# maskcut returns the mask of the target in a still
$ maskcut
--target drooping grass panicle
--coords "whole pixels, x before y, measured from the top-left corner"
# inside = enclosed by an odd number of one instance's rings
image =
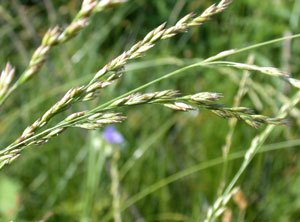
[[[21,85],[28,81],[31,78],[38,73],[46,60],[49,53],[52,47],[56,45],[62,44],[67,41],[74,37],[84,28],[88,25],[90,18],[93,13],[114,5],[118,5],[127,1],[121,0],[108,1],[106,0],[83,0],[80,11],[77,14],[71,24],[67,26],[64,30],[60,30],[58,26],[51,28],[47,31],[43,38],[40,46],[36,49],[31,58],[28,66],[15,83],[6,92],[0,99],[0,106],[4,103],[7,98]]]
[[[219,116],[225,118],[234,118],[241,119],[253,127],[258,128],[262,124],[277,124],[275,125],[285,124],[284,119],[276,118],[271,118],[266,116],[254,114],[252,110],[248,108],[242,107],[236,107],[230,108],[225,105],[221,104],[216,104],[210,103],[216,101],[223,96],[219,93],[212,93],[208,92],[198,93],[193,95],[181,96],[180,95],[179,91],[171,90],[165,90],[163,91],[143,94],[139,93],[135,93],[115,101],[109,105],[104,108],[97,111],[98,112],[108,111],[120,107],[137,105],[146,104],[161,104],[171,109],[179,111],[185,111],[196,110],[196,106],[202,107],[212,111]],[[94,115],[93,113],[80,113],[80,114],[71,119],[70,118],[67,120],[72,120],[72,124],[82,121]]]
[[[162,104],[168,108],[179,111],[183,111],[196,110],[195,106],[200,106],[205,108],[211,110],[218,115],[224,118],[236,118],[245,120],[250,125],[257,128],[261,123],[270,124],[282,124],[284,119],[278,118],[271,118],[260,115],[255,115],[250,109],[243,107],[236,107],[230,108],[222,104],[211,104],[222,97],[222,95],[218,93],[211,93],[207,92],[199,93],[193,95],[181,96],[179,92],[174,90],[166,90],[158,92],[142,94],[140,93],[136,93],[115,101],[103,109],[94,113],[87,113],[86,111],[75,113],[69,116],[54,129],[49,131],[45,131],[38,137],[31,140],[30,139],[34,134],[36,130],[42,127],[51,116],[54,113],[58,110],[60,106],[67,104],[70,97],[75,92],[71,90],[69,96],[65,97],[48,111],[42,118],[38,120],[24,131],[21,137],[5,150],[4,155],[9,155],[13,151],[13,155],[18,155],[22,148],[31,145],[40,145],[46,143],[52,138],[58,135],[68,128],[75,127],[87,129],[91,130],[101,128],[107,124],[119,123],[125,119],[125,117],[118,114],[120,113],[106,112],[119,107],[140,105],[143,104]],[[12,161],[9,158],[5,160],[6,165]]]
[[[119,107],[134,106],[144,104],[162,104],[168,108],[179,111],[185,111],[196,110],[196,105],[211,110],[220,117],[227,118],[235,118],[245,120],[250,125],[256,128],[260,126],[260,124],[274,124],[278,125],[284,123],[284,120],[280,118],[271,118],[261,115],[254,114],[251,109],[243,107],[235,107],[231,108],[221,104],[212,104],[211,102],[216,101],[223,96],[218,93],[211,93],[207,92],[199,93],[193,95],[181,96],[179,92],[174,90],[165,90],[157,92],[144,94],[138,93],[133,94],[118,100],[101,110],[94,113],[88,113],[85,111],[72,114],[65,119],[60,125],[61,128],[49,133],[41,139],[36,140],[39,142],[26,143],[23,145],[41,144],[41,140],[46,142],[55,135],[57,135],[67,128],[71,127],[75,127],[87,129],[93,129],[102,128],[104,123],[105,124],[119,123],[126,118],[116,113],[105,113]],[[44,123],[42,118],[26,129],[21,136],[14,144],[18,144],[32,136],[35,130],[41,127]],[[44,116],[47,115],[48,111]]]

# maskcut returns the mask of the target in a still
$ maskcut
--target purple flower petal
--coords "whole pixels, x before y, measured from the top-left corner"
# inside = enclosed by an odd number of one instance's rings
[[[105,140],[112,144],[120,144],[124,142],[124,138],[123,138],[122,134],[119,133],[113,125],[110,125],[106,127],[105,128],[103,132],[103,136]]]

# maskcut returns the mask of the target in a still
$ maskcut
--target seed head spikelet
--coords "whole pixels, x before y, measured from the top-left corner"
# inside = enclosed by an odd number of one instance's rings
[[[87,111],[83,111],[75,113],[74,113],[68,116],[65,120],[67,122],[71,121],[86,114]]]
[[[164,106],[170,109],[177,111],[181,111],[185,112],[190,111],[197,110],[196,108],[192,106],[182,102],[175,102],[174,104],[168,103],[164,104]]]
[[[0,98],[2,98],[6,93],[7,92],[14,77],[15,72],[15,68],[13,68],[9,62],[8,62],[5,67],[3,71],[1,72],[0,79]]]
[[[277,68],[271,67],[259,67],[261,66],[247,64],[234,62],[224,61],[217,61],[213,62],[206,62],[206,65],[210,66],[213,65],[218,65],[232,67],[242,70],[253,71],[259,72],[266,75],[274,77],[279,77],[286,81],[290,84],[296,88],[300,89],[300,84],[299,80],[292,78],[291,78],[289,73],[284,72]],[[221,53],[216,56],[210,58],[219,58],[219,56],[223,56],[227,54],[224,54]],[[229,50],[226,52],[230,53],[233,51]]]
[[[289,74],[286,73],[276,68],[270,67],[260,67],[253,65],[246,64],[240,63],[231,63],[231,66],[234,67],[245,70],[254,71],[258,71],[264,74],[272,76],[276,76],[289,77]]]
[[[95,11],[101,11],[106,8],[113,7],[111,6],[116,6],[127,2],[129,0],[101,0],[97,5],[95,9]]]
[[[290,84],[299,89],[300,89],[300,80],[292,78],[288,78],[287,80]]]

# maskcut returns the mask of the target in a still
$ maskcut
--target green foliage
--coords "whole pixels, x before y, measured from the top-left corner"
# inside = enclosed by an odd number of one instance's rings
[[[222,191],[224,160],[222,156],[222,148],[229,130],[228,121],[215,116],[205,109],[200,109],[199,113],[176,113],[155,104],[117,109],[129,118],[117,127],[127,141],[120,151],[118,162],[122,217],[123,221],[197,221],[204,220],[208,208]],[[19,159],[1,170],[0,185],[0,220],[33,221],[44,219],[48,221],[109,221],[113,218],[113,195],[111,191],[112,177],[110,170],[115,148],[104,141],[101,130],[93,132],[77,129],[71,129],[42,146],[25,151]],[[184,0],[136,0],[93,15],[89,25],[73,39],[50,51],[49,58],[38,75],[16,90],[1,108],[0,146],[4,148],[21,135],[24,129],[40,117],[70,89],[87,83],[99,69],[143,38],[149,31],[166,21],[169,27],[189,12],[201,12],[216,1]],[[247,0],[233,2],[227,10],[201,26],[193,28],[188,32],[158,43],[144,58],[128,62],[124,77],[101,92],[97,99],[86,103],[78,103],[57,117],[58,121],[75,112],[91,109],[163,75],[229,49],[241,48],[253,44],[281,37],[286,33],[296,34],[299,29],[300,1],[284,0],[270,1]],[[299,162],[297,158],[299,145],[299,122],[298,108],[290,111],[288,126],[277,126],[265,143],[271,148],[265,153],[258,153],[238,183],[248,203],[245,213],[232,200],[228,206],[233,212],[233,221],[296,221],[299,217]],[[8,60],[16,67],[16,76],[20,76],[26,69],[31,56],[49,27],[57,24],[63,27],[70,23],[80,8],[81,1],[24,1],[0,1],[0,63],[2,68]],[[185,95],[208,91],[221,93],[225,96],[220,102],[232,106],[244,71],[227,67],[196,67],[152,86],[142,92],[154,92],[169,89],[180,90]],[[261,75],[251,71],[250,91],[241,99],[241,105],[268,116],[276,116],[281,106],[286,102],[283,98],[291,99],[296,90],[280,79]],[[276,67],[292,73],[292,77],[299,79],[299,39],[290,42],[286,41],[253,50],[254,64],[266,67]],[[228,183],[238,170],[242,162],[241,158],[255,136],[260,134],[265,129],[254,129],[239,120],[234,132],[225,181]],[[240,53],[231,57],[232,61],[246,63],[249,53]],[[11,215],[7,213],[8,206],[14,211]]]

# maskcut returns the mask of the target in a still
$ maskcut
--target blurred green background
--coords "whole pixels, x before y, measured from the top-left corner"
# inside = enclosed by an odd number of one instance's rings
[[[212,165],[211,160],[222,157],[222,150],[229,127],[228,121],[220,118],[205,110],[201,110],[197,113],[178,113],[153,104],[118,110],[129,117],[124,123],[116,126],[127,142],[121,146],[118,167],[121,176],[120,185],[122,216],[123,221],[202,221],[208,208],[217,196],[222,178],[223,164]],[[72,128],[43,146],[29,148],[17,161],[3,169],[0,175],[0,221],[102,221],[111,214],[112,204],[110,168],[113,160],[109,151],[111,146],[104,141],[100,130],[92,132]],[[89,26],[78,36],[64,45],[54,48],[39,75],[18,90],[5,104],[1,111],[0,125],[1,147],[5,147],[16,139],[24,129],[39,117],[70,88],[86,83],[97,70],[141,39],[151,30],[167,20],[169,26],[189,12],[200,13],[217,0],[130,0],[126,4],[94,15]],[[144,58],[130,62],[122,79],[102,92],[99,98],[91,102],[78,104],[53,120],[50,125],[72,112],[89,109],[104,102],[178,68],[228,49],[239,48],[291,34],[299,33],[300,0],[235,0],[227,10],[203,25],[192,29],[169,40],[159,42]],[[258,154],[239,182],[247,207],[243,209],[239,207],[239,201],[231,201],[228,208],[232,215],[231,221],[278,221],[282,222],[300,221],[299,132],[299,116],[296,109],[289,117],[289,125],[277,127],[266,142],[268,148],[277,150]],[[58,23],[62,28],[69,24],[80,8],[81,0],[0,0],[0,64],[2,68],[8,60],[15,66],[18,76],[25,69],[33,52],[38,46],[43,35],[48,28]],[[222,103],[232,106],[242,72],[230,69],[196,68],[148,88],[145,93],[167,89],[177,89],[186,94],[208,91],[223,93]],[[251,77],[259,88],[243,98],[241,105],[252,108],[257,112],[274,117],[283,103],[281,95],[291,96],[295,91],[278,79],[266,77],[253,73]],[[257,65],[277,67],[300,79],[300,40],[275,44],[252,51]],[[254,137],[262,131],[251,128],[243,122],[238,122],[230,153],[245,151]],[[232,177],[240,165],[241,158],[230,162],[227,181]],[[192,171],[194,166],[200,167],[185,177],[169,178],[173,175],[187,169]],[[246,62],[250,53],[243,53],[230,58],[231,61]]]

